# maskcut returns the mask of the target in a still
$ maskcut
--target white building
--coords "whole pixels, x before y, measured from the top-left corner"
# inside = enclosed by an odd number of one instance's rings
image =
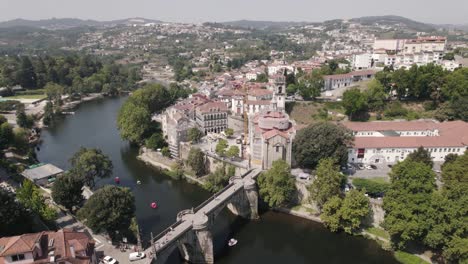
[[[363,53],[361,54],[353,54],[351,62],[352,68],[358,70],[362,70],[371,68],[373,65],[373,63],[372,54],[368,53]]]
[[[430,152],[433,161],[439,162],[443,162],[446,155],[451,153],[462,155],[468,147],[468,123],[461,121],[456,121],[440,123],[433,121],[378,121],[376,122],[344,122],[344,126],[353,131],[355,137],[353,146],[348,149],[348,161],[352,163],[364,163],[368,164],[383,163],[393,163],[404,160],[407,156],[421,146]]]

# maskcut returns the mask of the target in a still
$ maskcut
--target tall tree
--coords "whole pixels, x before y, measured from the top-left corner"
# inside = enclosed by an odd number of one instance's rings
[[[45,199],[40,192],[38,188],[32,182],[28,180],[24,180],[21,187],[17,191],[17,197],[19,201],[24,207],[28,208],[40,216],[43,220],[48,221],[53,221],[56,217],[56,211],[45,203]]]
[[[340,215],[342,220],[342,227],[346,233],[352,233],[360,227],[365,218],[369,216],[370,211],[370,207],[369,200],[365,195],[365,190],[360,191],[353,189],[347,193],[345,197],[340,211]]]
[[[320,123],[313,124],[299,131],[293,142],[293,152],[294,158],[300,167],[314,169],[320,160],[325,158],[332,157],[336,158],[339,164],[346,164],[348,156],[347,146],[351,144],[353,139],[351,131],[347,130],[345,127],[333,124],[333,123],[322,122]]]
[[[206,171],[205,160],[205,156],[203,152],[198,148],[191,148],[189,152],[189,154],[187,160],[188,165],[190,166],[197,176],[205,175]]]
[[[122,138],[128,140],[133,143],[139,143],[143,140],[145,133],[149,130],[151,121],[151,114],[145,107],[134,104],[127,100],[119,111],[117,122],[117,125],[120,132]]]
[[[85,184],[91,187],[94,187],[96,177],[103,178],[112,176],[113,165],[109,157],[102,153],[102,151],[98,149],[89,149],[81,147],[74,155],[70,160],[72,166],[71,173],[75,175],[81,179]]]
[[[52,197],[55,202],[62,205],[69,210],[72,210],[74,206],[79,206],[83,202],[84,198],[82,194],[83,182],[79,177],[76,177],[70,173],[66,173],[63,175],[58,177],[54,183],[52,190]]]
[[[431,169],[433,166],[433,162],[430,154],[429,151],[420,146],[417,150],[411,153],[406,158],[415,162],[420,162],[430,167]]]
[[[431,205],[431,198],[432,194],[435,189],[435,175],[431,168],[424,163],[412,161],[411,159],[406,159],[393,167],[390,174],[391,184],[390,190],[385,194],[383,207],[386,213],[384,221],[384,226],[391,236],[392,244],[399,248],[403,248],[407,246],[409,242],[416,241],[422,241],[428,231],[430,226],[427,220]]]
[[[33,89],[37,88],[37,77],[35,73],[34,68],[31,61],[28,56],[23,56],[21,59],[21,65],[16,77],[18,83],[24,88],[29,89]]]
[[[193,143],[197,143],[203,136],[203,132],[201,131],[196,127],[193,127],[189,129],[188,134],[188,139]]]
[[[22,204],[17,202],[14,194],[0,187],[0,204],[3,206],[0,206],[0,236],[7,236],[18,235],[31,232],[31,223],[32,218],[30,214]]]
[[[316,172],[316,177],[312,183],[309,188],[310,195],[310,199],[315,202],[318,208],[322,209],[323,206],[331,197],[340,195],[341,191],[340,190],[343,177],[339,170],[338,166],[336,164],[336,160],[332,158],[325,158],[319,161]]]
[[[367,112],[368,108],[368,99],[365,93],[363,93],[357,88],[353,88],[349,90],[348,90],[343,93],[343,99],[342,103],[345,109],[346,113],[349,117],[349,119],[353,120],[357,120],[362,119],[364,114]]]
[[[111,237],[115,236],[116,231],[124,231],[128,230],[132,219],[135,215],[135,199],[130,189],[115,186],[107,185],[95,192],[78,212],[78,217],[84,220],[87,226],[88,226],[95,232],[107,232]]]
[[[289,165],[283,160],[277,160],[273,162],[271,169],[261,174],[258,179],[259,191],[260,195],[264,201],[268,203],[268,205],[272,207],[283,206],[291,202],[296,189],[294,179],[291,174]]]

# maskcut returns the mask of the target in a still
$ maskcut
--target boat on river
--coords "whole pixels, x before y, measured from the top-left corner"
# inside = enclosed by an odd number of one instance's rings
[[[238,242],[236,239],[232,238],[228,241],[228,244],[230,247],[235,246]]]

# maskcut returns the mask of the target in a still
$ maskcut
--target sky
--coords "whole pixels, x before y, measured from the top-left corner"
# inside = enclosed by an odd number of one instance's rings
[[[73,18],[90,19],[104,21],[134,17],[141,17],[171,22],[220,22],[244,19],[253,20],[284,21],[297,21],[318,22],[326,20],[340,18],[344,19],[364,16],[385,15],[397,15],[423,22],[439,24],[468,24],[468,0],[329,0],[0,0],[0,21],[4,21],[19,18],[35,20],[53,18]]]

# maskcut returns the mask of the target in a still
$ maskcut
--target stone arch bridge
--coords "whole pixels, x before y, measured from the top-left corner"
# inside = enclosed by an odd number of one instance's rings
[[[253,169],[241,176],[235,176],[230,179],[227,186],[204,202],[197,207],[192,209],[184,210],[178,213],[176,222],[155,237],[151,239],[151,246],[145,250],[147,257],[149,263],[164,263],[173,251],[178,248],[183,258],[191,263],[214,263],[213,242],[211,231],[211,227],[214,223],[218,214],[226,207],[233,213],[242,217],[252,219],[258,219],[258,194],[255,179],[262,172],[258,169]]]

